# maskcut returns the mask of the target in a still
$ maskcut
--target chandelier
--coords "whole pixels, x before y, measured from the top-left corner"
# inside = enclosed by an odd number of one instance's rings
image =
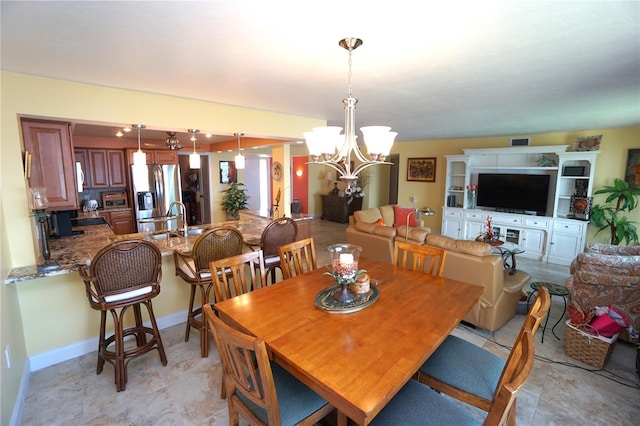
[[[168,149],[173,150],[178,150],[183,147],[182,146],[176,136],[176,132],[168,132],[166,133],[170,136],[165,140],[165,145]]]
[[[309,152],[314,164],[326,165],[336,170],[346,184],[345,193],[350,195],[354,190],[354,185],[359,173],[370,166],[382,164],[392,164],[385,161],[394,142],[397,132],[390,132],[391,128],[386,126],[367,126],[360,129],[364,137],[364,143],[367,149],[368,158],[361,152],[356,140],[355,129],[355,108],[358,100],[352,97],[351,77],[352,73],[352,52],[363,43],[361,39],[351,37],[340,40],[339,45],[349,52],[348,91],[348,97],[343,100],[345,112],[345,133],[340,135],[342,128],[334,126],[317,127],[304,134]],[[358,160],[358,164],[353,163],[352,156]]]

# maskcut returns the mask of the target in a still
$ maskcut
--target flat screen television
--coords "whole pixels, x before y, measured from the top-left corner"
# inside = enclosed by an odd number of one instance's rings
[[[502,211],[518,213],[526,213],[540,215],[546,215],[550,179],[550,175],[510,174],[478,174],[478,181],[477,206],[494,208],[498,211]]]

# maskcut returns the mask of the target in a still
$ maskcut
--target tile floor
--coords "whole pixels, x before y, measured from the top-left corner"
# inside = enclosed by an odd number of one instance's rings
[[[107,364],[102,375],[95,375],[96,352],[34,372],[31,376],[22,419],[22,425],[224,425],[228,422],[226,401],[220,399],[220,365],[216,349],[212,347],[209,358],[200,359],[198,335],[194,334],[188,343],[183,341],[184,323],[161,331],[169,363],[163,368],[155,351],[130,362],[128,383],[125,391],[117,393],[113,381],[113,368]],[[536,361],[532,372],[518,400],[517,415],[519,425],[637,425],[640,417],[640,381],[635,371],[635,348],[624,342],[618,342],[604,371],[592,372],[589,367],[564,355],[564,326],[555,328],[560,340],[552,336],[550,328],[562,313],[562,300],[554,296],[544,343],[540,343],[542,327],[536,335]],[[524,316],[517,315],[496,333],[459,326],[455,333],[506,357],[508,350],[501,345],[511,346],[522,323]],[[346,241],[344,234],[345,225],[315,219],[312,225],[320,264],[328,263],[327,245]],[[520,258],[517,266],[531,274],[534,280],[562,283],[569,273],[567,267],[536,262]],[[480,411],[468,408],[474,415],[483,418]]]

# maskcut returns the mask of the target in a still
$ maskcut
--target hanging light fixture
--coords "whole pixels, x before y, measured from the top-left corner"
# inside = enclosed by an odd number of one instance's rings
[[[136,166],[146,166],[146,154],[141,151],[141,129],[145,128],[145,126],[141,124],[132,124],[132,128],[137,128],[138,134],[137,133],[138,143],[138,151],[134,152],[133,157],[133,164]]]
[[[200,132],[199,131],[198,129],[189,129],[188,131],[193,134],[192,135],[191,140],[193,143],[193,153],[189,155],[189,160],[190,168],[193,169],[200,169],[200,156],[196,151],[196,133]]]
[[[166,138],[165,143],[166,147],[171,150],[178,150],[183,147],[182,146],[176,136],[176,132],[168,132],[166,133],[170,136]]]
[[[363,43],[361,39],[351,37],[340,40],[339,45],[349,52],[348,71],[348,97],[343,100],[345,112],[345,133],[340,135],[342,128],[333,126],[317,127],[304,134],[309,151],[314,163],[326,165],[334,169],[339,173],[340,177],[346,184],[345,193],[349,194],[353,192],[358,173],[371,166],[381,164],[392,164],[385,161],[394,142],[397,132],[390,132],[391,128],[386,126],[369,126],[361,128],[364,138],[364,142],[367,148],[368,158],[364,156],[357,145],[355,131],[355,108],[358,100],[352,97],[351,77],[352,73],[352,52]],[[352,165],[352,154],[361,163]]]
[[[235,157],[235,165],[236,169],[244,169],[245,167],[245,158],[241,153],[240,148],[241,150],[240,142],[240,138],[245,134],[241,133],[234,133],[237,137],[238,143],[238,153]]]

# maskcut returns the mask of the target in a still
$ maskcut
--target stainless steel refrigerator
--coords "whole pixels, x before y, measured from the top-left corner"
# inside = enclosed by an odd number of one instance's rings
[[[170,221],[163,220],[166,216],[171,202],[181,201],[181,182],[179,165],[154,165],[138,166],[132,165],[132,178],[136,221],[138,232],[152,232],[167,229],[177,228],[176,220]],[[174,215],[181,212],[174,210]]]

